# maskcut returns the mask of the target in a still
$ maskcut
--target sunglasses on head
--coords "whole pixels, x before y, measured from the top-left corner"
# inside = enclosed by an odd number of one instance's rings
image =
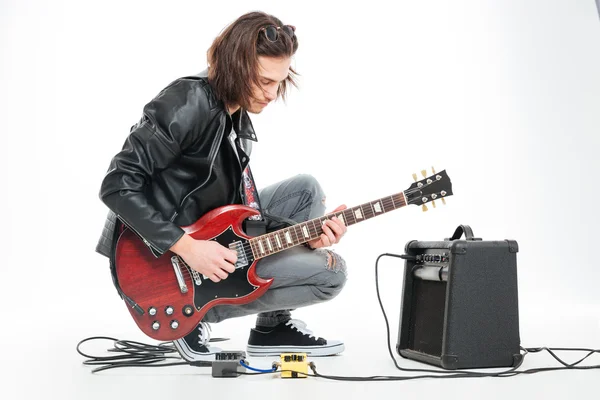
[[[279,27],[274,25],[270,25],[260,29],[260,31],[264,31],[266,38],[271,42],[276,42],[279,37],[279,31],[282,30],[291,38],[293,38],[295,30],[295,26],[290,25],[286,25]]]

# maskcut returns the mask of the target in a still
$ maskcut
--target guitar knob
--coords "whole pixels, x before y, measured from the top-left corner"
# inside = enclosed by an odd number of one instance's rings
[[[187,305],[183,307],[183,314],[187,317],[191,316],[194,312],[194,311],[192,307],[193,306]]]
[[[173,320],[170,325],[172,329],[177,329],[179,325],[179,324],[177,320]]]
[[[172,306],[167,306],[165,309],[165,313],[168,315],[172,315],[174,312],[174,310]]]
[[[157,330],[160,328],[160,323],[158,321],[154,321],[152,325],[152,329],[156,331]]]
[[[156,315],[157,311],[155,307],[150,307],[148,310],[149,315],[154,316]]]

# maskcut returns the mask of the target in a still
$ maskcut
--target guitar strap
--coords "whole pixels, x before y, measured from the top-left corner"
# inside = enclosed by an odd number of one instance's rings
[[[260,204],[260,200],[257,192],[255,183],[249,163],[243,171],[243,188],[242,195],[245,205],[249,206],[257,210],[260,214],[252,216],[247,219],[251,220],[263,220],[262,209]]]
[[[263,214],[263,213],[255,183],[249,163],[244,170],[242,176],[242,188],[241,193],[244,204],[257,210],[259,214],[248,217],[245,223],[245,230],[248,235],[253,236],[258,236],[266,233],[266,226],[267,222]]]
[[[256,185],[249,163],[243,171],[242,180],[242,187],[241,193],[244,204],[258,210],[259,214],[248,218],[245,222],[245,230],[248,235],[253,237],[262,235],[267,233],[267,225],[269,221],[274,222],[269,229],[270,232],[286,226],[291,226],[298,223],[291,219],[279,216],[272,215],[267,211],[262,209],[259,196],[256,189]],[[239,141],[239,137],[236,140],[237,145],[241,147]]]

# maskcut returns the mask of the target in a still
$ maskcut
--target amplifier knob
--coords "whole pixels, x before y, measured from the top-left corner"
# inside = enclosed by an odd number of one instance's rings
[[[167,306],[165,309],[165,313],[168,315],[172,315],[174,311],[173,307],[171,306]]]
[[[160,328],[160,323],[158,321],[154,321],[152,325],[152,329],[156,331],[157,330]]]
[[[172,322],[171,320],[171,328],[173,329],[177,329],[179,325],[178,321],[177,320],[173,320]]]
[[[157,311],[155,307],[150,307],[148,310],[149,315],[154,316],[156,315]]]

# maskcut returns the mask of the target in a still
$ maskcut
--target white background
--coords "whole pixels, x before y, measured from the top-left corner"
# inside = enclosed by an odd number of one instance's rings
[[[600,143],[600,22],[594,0],[503,0],[321,2],[83,1],[3,0],[0,4],[0,92],[2,251],[3,367],[8,399],[36,394],[54,398],[139,397],[190,395],[201,385],[204,391],[228,388],[231,395],[246,393],[243,378],[223,383],[206,377],[209,372],[185,368],[166,371],[119,371],[93,377],[74,348],[79,339],[96,334],[150,342],[134,325],[110,282],[107,260],[93,251],[107,211],[96,195],[111,158],[120,149],[131,125],[139,119],[143,106],[173,79],[201,71],[206,65],[206,51],[220,30],[245,12],[262,9],[295,26],[300,45],[293,64],[301,74],[300,90],[292,90],[287,103],[274,104],[252,119],[259,138],[251,163],[260,187],[301,172],[315,175],[328,192],[328,211],[342,203],[352,206],[407,189],[414,173],[426,168],[447,169],[456,195],[425,214],[412,206],[353,227],[335,249],[346,258],[351,273],[345,290],[331,302],[298,311],[294,316],[304,319],[318,335],[346,340],[345,356],[319,361],[323,374],[395,374],[385,348],[385,329],[374,292],[374,260],[382,252],[401,253],[408,240],[437,240],[449,236],[459,223],[471,224],[476,235],[487,240],[517,239],[520,247],[518,258],[521,337],[523,346],[600,346],[600,309],[598,253],[598,150]],[[486,393],[488,397],[545,392],[559,396],[592,390],[593,371],[499,380],[410,382],[393,391],[461,396]],[[383,298],[391,319],[395,346],[400,302],[402,263],[396,260],[381,261]],[[213,335],[233,338],[224,348],[242,348],[254,318],[248,317],[213,325]],[[348,395],[381,394],[390,385],[374,383],[363,389],[347,384]],[[313,382],[314,389],[339,393],[340,383]],[[533,356],[529,365],[551,363],[550,357]],[[260,390],[272,389],[262,377],[254,379]],[[307,386],[294,385],[294,395],[306,396]],[[403,359],[404,366],[420,365]],[[568,376],[569,386],[558,383]]]

